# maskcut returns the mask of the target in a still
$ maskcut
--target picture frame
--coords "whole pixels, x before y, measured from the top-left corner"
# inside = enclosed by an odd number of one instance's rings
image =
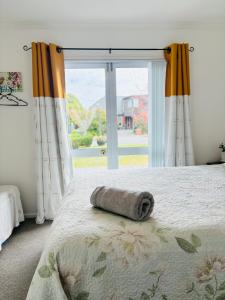
[[[21,72],[0,72],[0,93],[15,92],[21,92],[23,91],[23,87],[22,76]]]

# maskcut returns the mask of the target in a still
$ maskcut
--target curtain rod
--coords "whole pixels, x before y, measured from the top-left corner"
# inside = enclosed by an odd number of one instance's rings
[[[164,48],[77,48],[57,47],[57,52],[60,53],[61,53],[62,50],[67,50],[84,51],[108,51],[110,55],[112,52],[113,51],[162,51],[167,50],[169,53],[171,50],[171,48],[170,47]],[[24,51],[28,51],[31,50],[31,47],[29,47],[26,45],[24,45],[23,48]],[[194,47],[190,47],[189,50],[191,52],[195,51],[194,50]]]

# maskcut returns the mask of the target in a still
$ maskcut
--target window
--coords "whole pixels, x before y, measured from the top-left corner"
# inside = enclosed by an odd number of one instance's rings
[[[164,61],[155,61],[151,62],[137,61],[102,62],[88,62],[82,63],[80,62],[66,61],[66,90],[68,103],[69,125],[68,130],[72,145],[73,163],[75,168],[123,168],[127,167],[131,168],[138,167],[159,166],[163,164],[164,105],[164,83],[165,65]]]
[[[134,99],[133,102],[133,106],[136,108],[138,108],[139,104],[139,100],[138,99]]]

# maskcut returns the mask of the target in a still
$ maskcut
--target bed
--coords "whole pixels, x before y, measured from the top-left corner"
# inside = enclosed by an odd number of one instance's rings
[[[174,168],[162,168],[135,170],[118,170],[77,173],[71,185],[57,216],[52,225],[48,240],[33,278],[28,294],[27,299],[32,300],[60,300],[65,299],[82,300],[137,300],[159,299],[166,300],[194,299],[219,300],[225,299],[225,167],[222,165]],[[151,218],[146,222],[137,222],[93,208],[89,204],[90,194],[97,185],[108,185],[127,189],[148,190],[155,196],[155,207]]]
[[[2,244],[8,239],[12,232],[14,228],[15,227],[19,226],[20,222],[24,221],[24,216],[20,197],[20,193],[17,187],[12,185],[0,185],[0,251],[2,248]]]

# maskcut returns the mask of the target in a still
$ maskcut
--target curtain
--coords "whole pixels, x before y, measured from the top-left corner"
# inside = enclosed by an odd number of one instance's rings
[[[185,166],[194,164],[194,159],[191,130],[190,109],[190,86],[189,63],[189,48],[188,44],[170,44],[171,51],[169,52],[165,50],[164,55],[167,63],[166,70],[165,95],[165,138],[165,166]]]
[[[37,43],[32,42],[32,47],[33,90],[35,117],[35,139],[36,149],[37,177],[37,217],[36,222],[40,224],[46,219],[53,219],[62,201],[62,198],[73,175],[69,144],[67,131],[65,89],[65,82],[64,57],[63,52],[57,53],[57,46],[53,44]]]
[[[148,125],[149,145],[149,155],[151,159],[149,161],[149,167],[164,167],[164,146],[165,140],[164,136],[165,130],[165,92],[164,94],[165,86],[165,73],[166,65],[165,61],[159,60],[161,61],[151,61],[148,65],[148,70],[149,92],[149,103],[148,107],[149,119],[150,121]]]

